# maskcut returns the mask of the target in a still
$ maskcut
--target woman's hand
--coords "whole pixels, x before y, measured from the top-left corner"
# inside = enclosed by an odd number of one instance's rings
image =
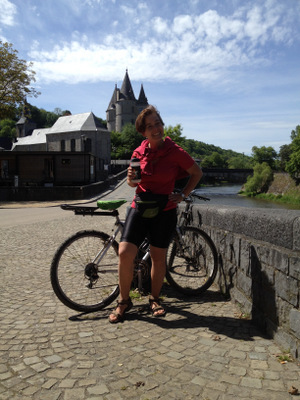
[[[134,170],[130,165],[127,170],[127,181],[128,185],[132,187],[136,187],[137,185],[137,183],[132,182],[132,179],[136,178],[135,177],[135,172]]]
[[[172,192],[169,196],[169,200],[177,204],[178,203],[179,203],[184,200],[184,199],[181,193],[176,193]]]

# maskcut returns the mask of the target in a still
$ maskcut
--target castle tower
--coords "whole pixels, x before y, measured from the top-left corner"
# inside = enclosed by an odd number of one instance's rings
[[[117,88],[116,84],[110,103],[106,112],[107,126],[109,131],[114,131],[121,132],[123,126],[129,123],[134,124],[137,116],[143,109],[147,107],[148,103],[147,99],[144,92],[143,86],[142,84],[140,94],[138,100],[136,100],[132,86],[130,80],[127,68],[126,71],[121,88],[122,89]]]
[[[148,101],[146,96],[145,95],[143,85],[142,83],[139,96],[137,103],[138,113],[139,113],[148,106]]]
[[[30,118],[30,112],[26,98],[23,106],[21,118],[17,121],[16,125],[16,129],[17,137],[18,138],[24,137],[30,135],[36,127],[36,123],[32,122],[29,118]]]

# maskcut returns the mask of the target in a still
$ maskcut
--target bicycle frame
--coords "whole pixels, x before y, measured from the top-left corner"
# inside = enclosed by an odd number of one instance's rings
[[[119,232],[122,231],[123,227],[123,225],[122,221],[119,221],[117,228],[113,234],[113,235],[110,236],[108,240],[105,244],[104,246],[96,256],[94,260],[93,259],[93,263],[98,264],[100,264],[99,263],[105,255],[115,240]]]

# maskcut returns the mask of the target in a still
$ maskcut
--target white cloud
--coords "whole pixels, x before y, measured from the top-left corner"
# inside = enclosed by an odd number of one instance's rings
[[[247,66],[264,65],[269,56],[262,46],[292,39],[291,28],[280,22],[284,13],[282,7],[274,7],[274,0],[269,0],[263,5],[242,7],[232,15],[223,16],[213,9],[198,15],[177,15],[171,20],[155,16],[149,17],[150,10],[145,3],[140,3],[136,9],[122,4],[121,9],[129,19],[127,25],[122,26],[122,32],[109,33],[101,39],[101,43],[93,42],[85,36],[73,31],[72,41],[58,44],[50,51],[44,51],[35,45],[30,54],[39,81],[62,81],[70,83],[89,82],[100,80],[116,80],[127,66],[134,74],[134,80],[192,80],[208,84],[216,80],[226,81],[232,68]],[[134,32],[134,36],[129,34],[131,28]],[[116,19],[113,27],[119,26]]]
[[[9,26],[13,26],[15,23],[14,17],[17,12],[17,8],[16,7],[13,3],[8,0],[0,0],[0,11],[1,9],[0,18],[0,24],[6,25]]]
[[[155,17],[153,20],[153,22],[152,27],[155,32],[162,35],[166,35],[169,31],[168,23],[160,17]]]
[[[182,15],[175,17],[173,23],[173,32],[178,35],[181,35],[187,31],[192,29],[193,27],[194,22],[192,16],[188,15]]]

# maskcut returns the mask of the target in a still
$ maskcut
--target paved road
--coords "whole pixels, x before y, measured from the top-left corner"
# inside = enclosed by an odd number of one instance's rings
[[[0,336],[0,399],[68,400],[85,399],[105,400],[189,399],[212,400],[253,399],[283,400],[296,398],[288,393],[290,387],[294,386],[300,390],[300,368],[296,362],[280,363],[278,356],[284,351],[267,338],[247,320],[240,318],[240,312],[232,302],[225,301],[215,286],[200,298],[182,298],[166,285],[162,291],[168,314],[164,319],[154,319],[143,306],[148,299],[134,300],[134,306],[124,324],[112,325],[108,323],[107,316],[111,309],[87,315],[77,313],[63,306],[53,293],[49,279],[49,267],[55,250],[62,241],[77,230],[88,228],[99,228],[106,231],[113,227],[110,218],[80,217],[61,212],[44,219],[25,220],[21,223],[3,224],[5,213],[9,213],[12,209],[1,209],[0,230],[0,307],[1,313]],[[104,194],[111,198],[132,198],[132,190],[125,185],[120,185],[115,191]],[[122,214],[127,209],[125,204],[121,209]]]
[[[130,201],[134,194],[134,189],[125,184],[125,179],[122,182],[96,197],[86,200],[68,201],[36,202],[0,202],[0,227],[9,227],[38,222],[51,221],[49,220],[64,218],[68,215],[73,217],[73,213],[67,213],[60,208],[60,204],[64,203],[75,204],[85,204],[89,206],[96,206],[96,202],[98,199],[107,198],[115,199],[120,197]],[[127,208],[122,208],[122,211]]]

